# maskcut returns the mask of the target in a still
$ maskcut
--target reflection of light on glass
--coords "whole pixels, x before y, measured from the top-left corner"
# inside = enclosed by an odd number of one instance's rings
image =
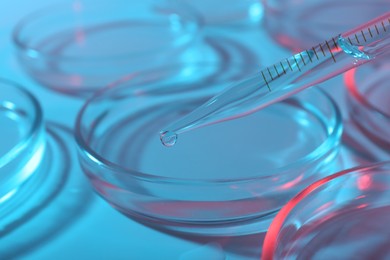
[[[264,9],[261,3],[259,2],[255,2],[257,3],[254,3],[249,7],[248,14],[250,18],[251,21],[256,22],[260,21],[263,16],[264,10]]]
[[[172,31],[175,32],[180,32],[182,28],[182,24],[180,20],[180,17],[176,14],[172,14],[169,16],[170,26]]]
[[[187,67],[181,70],[181,76],[188,77],[194,74],[195,69],[191,66]]]
[[[23,181],[25,180],[32,174],[36,171],[42,160],[44,154],[45,148],[45,142],[42,140],[38,148],[34,154],[29,160],[22,168],[23,169],[20,170],[19,181]]]
[[[81,77],[77,75],[74,75],[70,77],[70,81],[73,87],[74,86],[81,86],[83,82],[83,81],[82,77]]]
[[[317,213],[315,214],[323,212],[330,208],[332,205],[333,207],[333,202],[331,201],[329,202],[328,202],[322,205],[315,210],[314,213]]]
[[[190,48],[189,50],[185,52],[181,55],[179,57],[180,61],[185,62],[195,62],[201,57],[201,53],[198,48]]]
[[[26,54],[26,56],[30,57],[31,58],[38,58],[39,54],[36,50],[30,49],[29,49]]]
[[[364,100],[360,95],[360,94],[357,89],[357,85],[355,79],[356,68],[350,70],[344,74],[344,83],[347,88],[360,102],[364,102]]]
[[[16,193],[17,189],[14,189],[12,190],[4,195],[5,196],[0,197],[0,204],[4,203],[6,201],[10,198]]]
[[[372,179],[370,175],[364,175],[360,176],[357,180],[357,185],[360,191],[361,190],[366,190],[370,189],[370,188],[372,184]]]
[[[362,204],[358,206],[357,205],[357,209],[362,209],[367,207],[369,205],[365,203],[366,204]]]
[[[19,115],[14,111],[17,110],[17,109],[15,104],[9,101],[4,101],[0,104],[0,108],[3,110],[5,108],[7,117],[15,121],[17,121]]]
[[[301,174],[294,179],[286,183],[279,187],[279,190],[287,190],[292,188],[300,182],[303,178],[303,174]]]
[[[305,116],[304,112],[299,112],[297,116],[296,117],[297,122],[301,125],[303,126],[301,127],[306,127],[310,126],[311,122],[308,120],[307,116]],[[302,116],[299,116],[300,115]]]
[[[1,105],[1,106],[10,110],[15,110],[16,107],[15,104],[9,101],[3,101]]]
[[[104,165],[100,162],[99,161],[99,160],[94,157],[94,156],[87,152],[84,152],[85,154],[92,162],[97,164],[98,165],[102,165],[100,166]]]

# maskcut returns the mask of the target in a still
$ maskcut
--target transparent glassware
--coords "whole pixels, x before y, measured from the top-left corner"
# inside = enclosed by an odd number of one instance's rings
[[[124,214],[138,221],[170,231],[207,235],[238,235],[256,233],[266,230],[275,213],[302,188],[323,176],[330,168],[337,167],[336,158],[342,130],[341,117],[335,104],[327,95],[317,89],[311,89],[247,117],[219,124],[191,132],[176,147],[168,148],[161,145],[159,138],[159,130],[161,126],[190,112],[194,108],[231,83],[225,74],[220,78],[206,76],[199,79],[199,75],[207,75],[208,67],[202,64],[193,73],[173,67],[142,73],[127,78],[99,92],[85,103],[77,118],[75,134],[79,149],[79,159],[83,170],[97,193]]]
[[[329,38],[342,32],[348,31],[356,27],[385,13],[389,8],[389,0],[373,0],[369,1],[363,0],[346,0],[342,1],[334,0],[302,0],[298,1],[292,0],[262,0],[264,8],[264,27],[272,38],[279,44],[289,49],[294,52],[298,52],[307,49],[321,41]]]
[[[351,119],[361,132],[377,145],[386,151],[390,151],[390,92],[389,84],[390,76],[390,66],[389,55],[372,63],[352,70],[344,74],[344,80],[347,91],[347,102],[349,110],[349,114]]]
[[[190,9],[178,4],[171,4],[165,1],[146,0],[129,2],[125,0],[111,1],[107,0],[99,1],[88,0],[86,1],[73,1],[68,4],[58,4],[34,12],[20,20],[14,29],[13,39],[19,61],[30,76],[42,85],[66,94],[85,97],[100,87],[104,86],[131,72],[161,66],[170,62],[177,63],[184,59],[184,53],[193,45],[198,34],[199,24],[199,19]],[[195,58],[186,56],[186,60]]]
[[[37,100],[28,92],[14,83],[4,79],[0,79],[0,175],[0,206],[13,196],[18,190],[20,186],[28,180],[38,169],[45,150],[44,133],[42,110]]]
[[[2,259],[18,259],[27,255],[33,250],[58,235],[81,215],[87,211],[92,197],[82,175],[78,174],[80,170],[77,166],[77,159],[71,145],[72,136],[70,132],[55,124],[44,122],[42,110],[38,100],[23,86],[5,79],[0,79],[0,255]]]
[[[236,27],[241,28],[243,27],[259,25],[263,17],[263,8],[261,0],[201,0],[194,1],[190,0],[169,0],[172,2],[186,5],[195,10],[199,15],[206,26],[224,26],[232,28]]]
[[[173,146],[180,134],[202,127],[246,116],[298,92],[321,83],[344,72],[375,59],[381,58],[390,52],[390,11],[380,16],[345,33],[336,36],[309,49],[291,56],[273,64],[252,75],[233,83],[230,87],[218,94],[185,117],[173,122],[161,129],[160,136],[163,146]]]
[[[354,168],[342,171],[327,177],[312,184],[302,191],[283,207],[273,221],[264,240],[262,259],[266,260],[275,259],[388,259],[390,255],[388,240],[390,230],[388,226],[390,181],[390,161]]]

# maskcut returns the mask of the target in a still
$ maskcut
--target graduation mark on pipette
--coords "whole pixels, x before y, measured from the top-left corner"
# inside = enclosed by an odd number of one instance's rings
[[[176,143],[178,134],[212,124],[245,116],[276,102],[284,99],[306,88],[313,86],[378,57],[390,52],[390,12],[381,16],[348,32],[339,35],[263,69],[258,73],[234,85],[211,99],[203,105],[186,116],[170,125],[160,132],[160,139],[165,146],[172,146]]]

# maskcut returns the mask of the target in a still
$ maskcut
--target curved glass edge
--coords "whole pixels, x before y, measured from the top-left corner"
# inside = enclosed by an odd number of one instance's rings
[[[258,178],[227,180],[218,180],[220,179],[203,181],[198,179],[174,179],[157,176],[133,170],[131,171],[122,168],[118,165],[103,158],[92,149],[88,144],[88,134],[84,134],[85,126],[83,126],[84,116],[86,118],[87,110],[96,103],[102,101],[104,95],[109,92],[121,87],[127,81],[118,81],[118,85],[113,85],[100,91],[85,102],[77,117],[75,127],[75,139],[79,149],[79,157],[80,159],[89,161],[108,169],[114,173],[120,175],[125,174],[127,179],[129,176],[142,181],[150,181],[164,183],[170,183],[174,182],[178,184],[180,183],[184,184],[189,182],[203,184],[215,183],[224,184],[270,179],[274,177],[273,172],[266,176]],[[320,94],[321,98],[325,100],[331,108],[331,114],[332,112],[330,123],[326,130],[328,135],[326,139],[321,145],[304,157],[288,165],[276,169],[277,172],[284,172],[287,176],[290,167],[296,167],[303,164],[312,164],[319,160],[323,160],[321,166],[328,164],[338,155],[338,148],[341,142],[341,137],[343,129],[341,113],[333,99],[325,92],[319,89],[313,89],[310,90]]]
[[[104,4],[113,5],[112,2],[107,0],[106,2],[96,3],[93,1],[83,1],[83,3],[77,1],[73,3],[57,3],[34,11],[21,19],[15,26],[12,32],[12,40],[17,50],[21,52],[20,55],[24,56],[32,60],[47,59],[63,59],[69,61],[85,60],[93,62],[107,60],[107,57],[86,59],[75,56],[72,56],[49,54],[42,52],[32,47],[23,39],[22,34],[25,33],[26,27],[32,23],[34,19],[41,18],[48,14],[52,14],[61,10],[61,12],[68,9],[69,13],[73,12],[75,13],[82,12],[85,4],[95,8],[99,7],[104,8]],[[163,8],[171,8],[171,13],[168,17],[172,27],[183,27],[183,24],[187,23],[189,25],[186,31],[184,31],[175,47],[178,48],[188,45],[196,38],[203,24],[202,18],[188,6],[179,4],[172,5],[168,0],[161,3],[151,0],[147,5],[154,7],[153,11],[161,12],[163,14],[168,11]],[[125,59],[134,58],[134,56],[140,56],[151,53],[150,50],[147,52],[139,52],[130,54],[130,57],[126,55],[122,55],[114,57],[109,57],[112,59]],[[153,52],[165,51],[156,49]],[[184,21],[180,21],[181,18]]]
[[[94,204],[96,197],[89,188],[89,184],[80,172],[77,162],[76,154],[73,150],[72,144],[72,133],[70,129],[56,123],[49,122],[45,125],[46,141],[45,139],[46,147],[44,157],[37,173],[20,186],[18,192],[10,200],[3,204],[0,203],[0,234],[1,240],[0,255],[6,259],[17,259],[28,256],[30,252],[39,248],[58,237],[72,225],[88,212]],[[64,205],[67,207],[64,212]]]
[[[44,129],[42,108],[36,98],[28,91],[21,86],[11,81],[0,78],[0,84],[3,84],[2,89],[4,89],[11,92],[16,90],[30,104],[23,104],[24,106],[28,105],[32,110],[28,111],[33,119],[30,127],[26,134],[13,148],[0,158],[0,172],[6,172],[10,177],[4,181],[0,186],[0,205],[10,198],[13,194],[17,192],[18,186],[25,181],[38,169],[45,151],[45,133]],[[17,106],[13,109],[18,109],[18,104],[14,104]]]
[[[390,161],[384,161],[386,162],[381,162],[364,166],[358,166],[350,169],[344,170],[324,178],[315,182],[307,187],[298,194],[293,198],[281,209],[272,222],[268,230],[264,240],[263,245],[262,255],[261,259],[268,260],[274,260],[274,253],[276,249],[277,245],[278,238],[282,227],[288,217],[290,213],[294,208],[298,207],[301,201],[303,200],[313,192],[319,188],[327,184],[333,180],[345,175],[350,174],[362,172],[364,171],[385,168],[390,171]]]
[[[390,115],[385,113],[377,108],[366,99],[360,91],[356,79],[356,75],[357,69],[353,69],[344,74],[344,85],[348,92],[346,99],[347,103],[349,107],[349,113],[351,118],[360,131],[373,143],[378,147],[387,152],[389,151],[390,143],[389,135],[387,134],[387,130],[390,126]]]
[[[119,98],[125,98],[116,88],[123,86],[126,80],[101,91],[87,101],[79,112],[76,122],[75,136],[78,147],[79,162],[84,173],[88,178],[97,193],[112,206],[126,215],[138,221],[143,221],[150,225],[158,224],[162,229],[178,232],[210,235],[214,236],[223,235],[236,235],[262,232],[266,230],[273,217],[285,202],[295,195],[298,190],[284,193],[283,202],[272,208],[241,216],[227,216],[223,219],[219,218],[176,216],[161,213],[155,214],[148,209],[146,204],[164,205],[168,207],[169,203],[177,201],[193,201],[200,200],[199,189],[202,194],[226,194],[233,184],[239,190],[250,190],[256,184],[258,204],[262,203],[261,198],[269,196],[274,197],[274,191],[267,193],[267,189],[270,185],[269,181],[260,178],[237,179],[231,180],[206,180],[169,178],[150,175],[125,169],[99,156],[89,144],[92,140],[90,121],[98,124],[105,114],[105,106],[110,107],[110,101],[100,109],[100,104],[105,102],[105,97],[111,97],[113,102]],[[337,154],[342,130],[341,117],[337,107],[328,95],[323,95],[321,90],[313,89],[313,94],[322,94],[317,96],[324,106],[324,110],[314,108],[314,103],[308,108],[321,123],[328,123],[324,126],[325,138],[312,155],[301,162],[310,164],[304,168],[300,165],[295,165],[304,171],[315,173],[322,170],[334,160]],[[222,202],[234,201],[229,207],[234,208],[234,204],[248,198],[241,194],[230,194],[219,200]],[[299,183],[302,187],[323,177],[307,174],[312,178],[308,178],[303,182]],[[305,109],[305,100],[310,100],[308,96],[301,100],[291,101]],[[181,195],[172,194],[171,190],[180,191]],[[283,176],[287,176],[291,172],[286,169]],[[95,106],[100,112],[96,113]]]
[[[378,116],[382,116],[385,120],[389,120],[390,122],[390,115],[384,113],[368,102],[364,96],[362,95],[357,86],[357,83],[355,79],[355,75],[358,68],[355,68],[345,73],[344,78],[344,82],[349,94],[348,96],[359,103],[361,105],[367,108],[372,112],[378,115]]]

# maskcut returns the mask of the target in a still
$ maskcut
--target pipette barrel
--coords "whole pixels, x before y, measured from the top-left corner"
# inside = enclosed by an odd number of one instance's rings
[[[207,102],[186,116],[173,123],[160,132],[160,139],[164,145],[171,146],[176,143],[177,135],[204,126],[245,116],[286,98],[302,90],[320,83],[390,52],[390,12],[387,13],[348,32],[341,34],[311,48],[280,61],[268,67],[238,83],[212,98]]]

